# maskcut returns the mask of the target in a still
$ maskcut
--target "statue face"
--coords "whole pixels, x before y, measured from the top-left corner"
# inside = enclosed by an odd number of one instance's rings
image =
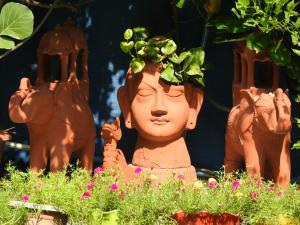
[[[186,89],[184,85],[179,86],[169,85],[159,80],[159,72],[153,73],[144,72],[143,74],[136,75],[133,82],[133,92],[132,94],[130,110],[133,126],[144,139],[157,142],[162,141],[171,141],[181,136],[186,127],[189,117],[189,105],[186,96]]]

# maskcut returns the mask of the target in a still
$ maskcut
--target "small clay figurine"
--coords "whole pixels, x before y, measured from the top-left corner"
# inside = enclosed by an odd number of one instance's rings
[[[197,117],[201,107],[203,99],[203,92],[201,88],[197,87],[190,83],[184,83],[184,85],[171,85],[166,83],[160,79],[161,65],[157,64],[147,63],[143,70],[138,74],[134,74],[129,70],[126,79],[126,85],[118,89],[118,99],[121,110],[125,120],[125,126],[130,129],[135,128],[138,133],[132,164],[128,165],[123,157],[118,157],[121,151],[116,149],[116,141],[120,140],[119,124],[118,120],[112,125],[105,124],[102,131],[102,134],[105,140],[109,140],[109,137],[115,141],[105,142],[104,151],[104,167],[109,164],[112,168],[117,160],[111,158],[120,159],[119,165],[129,167],[133,171],[139,168],[145,172],[150,172],[156,175],[160,181],[173,176],[182,178],[187,181],[191,181],[196,179],[196,172],[194,167],[192,166],[188,151],[183,135],[184,131],[188,129],[194,129],[197,121]],[[113,152],[113,154],[106,154],[109,152]]]
[[[71,157],[72,153],[76,153],[83,167],[92,172],[96,133],[92,113],[88,104],[89,80],[88,76],[87,53],[87,46],[83,33],[68,20],[63,27],[57,26],[51,31],[45,34],[40,42],[38,50],[38,70],[35,85],[31,85],[29,78],[21,78],[19,89],[12,96],[9,103],[9,113],[11,120],[17,123],[26,123],[29,131],[30,139],[30,167],[34,170],[38,171],[46,168],[48,160],[50,161],[50,171],[54,171],[63,170],[68,164]],[[59,60],[59,74],[58,79],[54,78],[51,63],[51,57],[57,57]],[[77,55],[82,54],[82,72],[82,79],[77,79]]]

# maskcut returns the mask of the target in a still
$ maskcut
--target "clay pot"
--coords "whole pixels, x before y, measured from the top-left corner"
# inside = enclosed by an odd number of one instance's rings
[[[32,213],[28,214],[27,221],[25,225],[66,225],[67,223],[67,217],[66,215],[59,212],[43,212],[40,214],[34,214]]]
[[[214,215],[207,212],[192,213],[178,212],[171,216],[171,217],[177,221],[178,225],[240,225],[241,220],[240,217],[226,212],[219,215]]]
[[[61,210],[54,207],[50,205],[45,205],[32,203],[28,202],[18,201],[11,201],[10,200],[9,205],[13,207],[23,207],[29,210],[29,212],[27,216],[27,220],[25,224],[26,225],[66,225],[68,221],[68,216]],[[37,211],[41,213],[33,213]]]

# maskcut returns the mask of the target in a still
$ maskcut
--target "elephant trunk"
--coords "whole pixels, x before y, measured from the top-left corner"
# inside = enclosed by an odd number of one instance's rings
[[[273,124],[273,132],[279,134],[283,134],[289,132],[291,128],[291,112],[290,107],[285,101],[288,99],[283,97],[286,95],[283,93],[282,89],[277,89],[275,92],[274,102],[275,108],[273,115],[275,121]]]
[[[26,98],[27,94],[21,91],[17,91],[10,99],[9,104],[9,116],[12,121],[16,123],[25,123],[28,121],[28,117],[21,107],[23,100]]]
[[[9,103],[9,116],[12,121],[16,123],[26,123],[28,120],[28,115],[22,110],[21,106],[23,101],[26,97],[30,91],[30,82],[28,78],[22,78],[20,82],[19,90],[15,92],[15,94],[11,96]]]

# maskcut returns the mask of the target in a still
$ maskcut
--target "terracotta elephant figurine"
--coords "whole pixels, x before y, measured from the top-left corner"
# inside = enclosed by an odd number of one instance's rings
[[[32,86],[28,78],[22,78],[20,82],[19,90],[14,93],[11,98],[9,104],[9,115],[12,121],[18,123],[26,123],[29,131],[30,141],[30,167],[34,170],[38,171],[46,168],[48,160],[50,160],[50,171],[55,171],[62,170],[69,162],[72,152],[76,153],[84,168],[92,172],[96,133],[92,114],[87,101],[87,93],[83,93],[81,86],[85,81],[77,80],[57,81],[47,82],[39,81],[37,85]]]
[[[288,97],[287,93],[285,93],[279,88],[272,93],[262,93],[256,88],[252,87],[249,89],[242,89],[240,93],[241,97],[240,103],[231,110],[228,121],[226,134],[225,165],[225,172],[231,172],[239,169],[243,162],[245,163],[247,174],[256,178],[263,177],[266,179],[271,179],[278,184],[280,188],[284,189],[289,185],[291,168],[290,163],[290,140],[291,118],[291,103]]]

